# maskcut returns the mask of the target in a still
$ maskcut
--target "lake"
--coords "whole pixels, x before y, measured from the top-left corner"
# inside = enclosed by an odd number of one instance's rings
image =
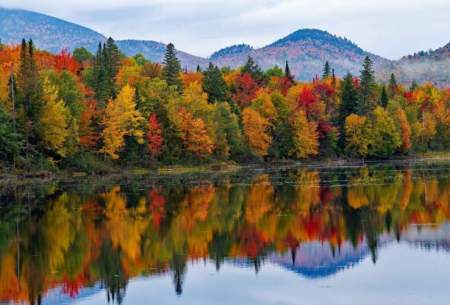
[[[324,167],[318,166],[247,169],[233,173],[209,175],[119,178],[87,178],[72,182],[56,182],[4,187],[0,192],[0,304],[197,304],[259,304],[263,305],[320,304],[448,304],[450,297],[450,161],[437,162],[400,162],[359,166]]]

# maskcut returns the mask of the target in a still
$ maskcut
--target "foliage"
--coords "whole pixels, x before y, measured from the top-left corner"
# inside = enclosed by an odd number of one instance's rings
[[[47,79],[43,84],[44,92],[44,98],[40,120],[41,135],[43,142],[47,149],[50,149],[58,153],[59,155],[64,156],[66,153],[64,149],[64,143],[69,134],[69,125],[68,121],[70,117],[70,113],[64,104],[64,100],[58,99],[58,92],[55,86],[51,85]]]
[[[76,49],[73,55],[64,50],[56,55],[35,49],[32,41],[24,42],[19,46],[4,46],[0,51],[0,90],[2,158],[7,167],[14,164],[19,168],[54,168],[61,166],[76,169],[75,162],[95,163],[97,153],[102,152],[104,161],[143,167],[156,161],[166,164],[192,163],[197,164],[212,161],[249,161],[253,156],[268,160],[347,157],[378,158],[436,150],[448,150],[450,143],[450,90],[429,83],[417,84],[409,88],[398,82],[394,74],[386,85],[376,83],[371,58],[366,58],[359,78],[349,74],[343,79],[337,78],[330,64],[325,64],[323,80],[316,76],[312,82],[296,82],[287,62],[284,70],[274,67],[264,72],[251,57],[241,69],[219,68],[211,64],[203,71],[182,71],[173,45],[168,44],[164,65],[150,61],[140,54],[128,58],[120,53],[113,39],[100,44],[95,57],[83,49]],[[77,168],[92,168],[91,164]]]
[[[256,111],[251,108],[246,108],[243,112],[243,121],[244,133],[249,145],[250,149],[258,156],[263,157],[268,154],[268,150],[272,141],[269,128],[272,126],[269,121]]]
[[[142,116],[136,108],[134,100],[135,90],[127,85],[122,88],[115,100],[110,100],[107,105],[105,111],[105,115],[102,121],[104,128],[103,133],[102,131],[103,144],[102,152],[108,155],[113,159],[118,159],[119,157],[118,153],[123,147],[125,143],[124,138],[126,136],[134,136],[141,145],[143,142],[143,133],[140,128],[143,120]]]

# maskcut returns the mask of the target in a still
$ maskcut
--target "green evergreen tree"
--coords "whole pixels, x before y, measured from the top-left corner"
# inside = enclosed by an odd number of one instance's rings
[[[14,123],[13,119],[6,111],[0,102],[0,160],[7,161],[13,161],[18,154],[22,144],[20,135],[15,131]]]
[[[264,73],[251,56],[248,56],[248,58],[246,64],[242,67],[241,72],[242,74],[246,73],[250,74],[255,81],[259,84],[262,85],[265,81],[265,77]]]
[[[413,80],[410,87],[410,91],[414,91],[418,86],[417,81],[415,80]]]
[[[331,75],[331,71],[330,66],[328,61],[326,61],[325,66],[324,64],[322,79],[326,79],[330,77]]]
[[[376,107],[377,103],[377,99],[374,95],[375,87],[375,78],[373,68],[373,62],[367,55],[364,60],[363,67],[360,78],[360,86],[358,104],[358,114],[363,115],[367,114]]]
[[[104,54],[105,56],[104,46],[100,43],[99,43],[97,52],[95,58],[93,68],[93,81],[92,86],[95,93],[95,97],[99,103],[100,106],[105,107],[107,100],[111,97],[108,91],[107,84],[108,84],[107,77],[107,73],[105,67],[105,63]]]
[[[287,60],[286,59],[285,70],[284,76],[293,83],[294,83],[295,78],[293,74],[291,73],[289,65]]]
[[[95,92],[95,96],[100,105],[104,107],[109,99],[115,98],[117,90],[115,80],[119,70],[121,62],[121,54],[115,42],[111,37],[103,45],[100,43],[95,57],[93,69],[93,83],[92,85]]]
[[[345,142],[344,133],[345,119],[351,114],[357,112],[358,99],[358,95],[357,90],[354,85],[353,78],[352,74],[347,74],[341,83],[341,96],[340,94],[341,104],[339,110],[338,121],[338,125],[340,129],[340,133],[339,146],[343,149]]]
[[[182,83],[180,77],[181,69],[181,65],[176,55],[175,46],[171,43],[169,43],[166,48],[166,51],[164,59],[163,77],[166,81],[169,86],[176,86],[179,92],[183,91]]]
[[[27,125],[29,129],[31,124],[37,122],[40,115],[42,90],[37,67],[34,57],[34,46],[31,39],[27,44],[25,40],[22,41],[20,55],[20,62],[17,80],[18,104],[18,110],[24,115],[21,119],[21,123]],[[34,125],[32,129],[37,128]]]
[[[389,100],[388,94],[385,86],[383,86],[382,89],[380,99],[380,105],[385,108],[386,108],[387,105]]]
[[[396,94],[398,87],[395,75],[392,73],[390,77],[388,89],[389,95],[389,97],[393,97]]]
[[[228,88],[226,83],[219,68],[210,63],[207,70],[202,74],[204,74],[203,85],[203,89],[208,95],[208,101],[211,103],[222,101],[228,101]]]
[[[198,64],[197,63],[196,72],[201,72],[202,71],[200,65]]]

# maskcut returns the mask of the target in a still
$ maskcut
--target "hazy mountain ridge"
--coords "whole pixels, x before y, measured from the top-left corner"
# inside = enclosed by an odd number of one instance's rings
[[[394,73],[399,81],[403,83],[409,84],[414,80],[420,83],[425,82],[430,82],[438,86],[450,86],[450,42],[444,46],[435,50],[431,50],[427,52],[423,51],[410,55],[402,57],[400,60],[393,62],[377,72],[378,78],[382,80],[387,81],[391,73]]]
[[[262,68],[266,69],[276,65],[283,67],[287,59],[293,74],[300,80],[310,80],[314,77],[321,75],[324,63],[328,61],[338,76],[342,76],[349,72],[358,75],[365,55],[373,59],[378,78],[386,81],[391,73],[395,73],[400,82],[407,84],[415,80],[419,82],[428,81],[440,86],[450,86],[450,43],[443,47],[430,52],[424,52],[404,57],[397,61],[392,61],[365,51],[348,39],[336,36],[325,31],[314,29],[301,29],[261,48],[255,49],[245,43],[220,49],[208,58],[199,57],[179,50],[178,55],[184,69],[193,70],[199,65],[203,68],[211,61],[220,66],[228,66],[235,68],[244,64],[250,55]],[[99,42],[105,41],[105,36],[88,28],[53,17],[42,14],[24,10],[0,8],[0,39],[6,44],[20,43],[22,38],[33,39],[37,47],[53,52],[58,52],[62,49],[72,50],[77,47],[84,47],[95,53]],[[118,46],[126,55],[130,56],[141,53],[147,58],[156,62],[163,62],[165,47],[164,43],[149,40],[117,40]]]
[[[154,41],[140,40],[118,40],[117,44],[121,51],[128,56],[133,56],[139,53],[143,55],[148,59],[155,62],[163,62],[166,46],[164,43]],[[197,65],[204,67],[208,64],[208,60],[204,58],[200,57],[181,51],[177,50],[177,55],[180,60],[182,64],[182,68],[185,69],[192,70],[196,69]]]
[[[79,46],[83,46],[91,50],[95,50],[98,43],[107,40],[103,35],[88,28],[65,21],[61,19],[38,13],[24,10],[10,9],[0,7],[0,38],[2,42],[7,44],[20,43],[22,38],[29,39],[33,39],[34,43],[40,48],[53,52],[58,52],[62,49],[72,50]]]

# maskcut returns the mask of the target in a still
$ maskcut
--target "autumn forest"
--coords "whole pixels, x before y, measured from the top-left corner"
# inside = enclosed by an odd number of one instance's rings
[[[398,83],[392,74],[388,84],[376,83],[371,59],[367,57],[361,68],[361,75],[348,75],[342,79],[335,76],[333,68],[326,61],[322,72],[309,83],[298,82],[290,71],[288,61],[283,69],[276,66],[263,72],[250,56],[241,69],[219,68],[211,64],[206,70],[183,71],[172,43],[167,46],[164,64],[150,62],[140,55],[126,57],[121,53],[113,40],[109,39],[106,43],[100,44],[95,55],[82,48],[76,49],[72,54],[64,50],[58,55],[35,49],[32,41],[25,41],[19,46],[0,45],[0,146],[1,166],[28,170],[43,169],[72,168],[89,171],[101,171],[113,165],[186,164],[198,164],[214,161],[254,162],[264,160],[304,160],[322,158],[385,158],[397,155],[406,155],[432,150],[447,150],[450,146],[450,92],[448,88],[438,88],[429,83],[404,85]]]

